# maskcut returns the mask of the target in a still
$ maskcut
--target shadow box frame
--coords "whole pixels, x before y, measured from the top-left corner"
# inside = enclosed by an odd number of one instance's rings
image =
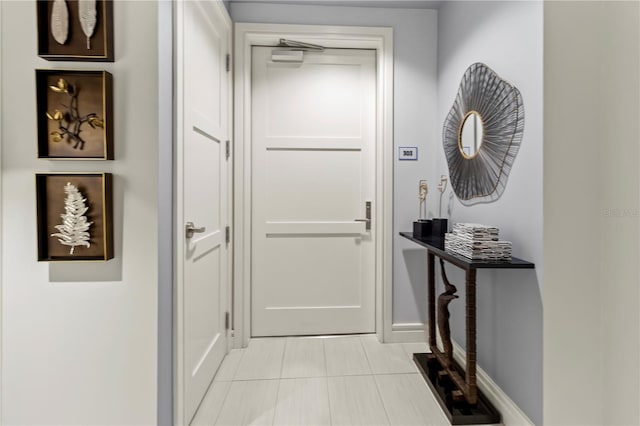
[[[112,74],[104,70],[66,70],[36,69],[36,76],[37,151],[37,158],[52,160],[113,160],[113,78]],[[102,130],[102,147],[96,155],[87,155],[83,149],[69,149],[65,155],[57,155],[53,153],[57,150],[54,144],[67,144],[65,140],[58,142],[52,142],[47,114],[52,112],[57,107],[62,107],[62,103],[54,104],[54,98],[60,99],[61,95],[52,91],[49,86],[60,77],[65,78],[67,81],[77,85],[77,80],[81,79],[90,84],[89,93],[90,97],[100,96],[104,126]],[[79,108],[83,103],[83,94],[81,86],[77,99]],[[88,130],[89,123],[83,123]],[[96,93],[99,89],[101,93]]]
[[[113,229],[113,178],[111,173],[38,173],[35,180],[36,188],[37,250],[37,261],[42,262],[95,261],[108,261],[114,257]],[[68,181],[76,185],[87,202],[89,209],[87,213],[88,220],[92,222],[90,248],[82,246],[73,248],[79,251],[75,254],[69,254],[69,247],[61,244],[51,234],[58,231],[53,227],[61,222],[61,215],[64,211],[64,186]],[[52,200],[51,192],[56,191],[56,200]]]
[[[78,18],[78,0],[64,0],[69,14],[69,34],[65,43],[61,45],[55,41],[51,33],[51,12],[54,0],[36,0],[38,39],[38,56],[49,61],[115,62],[114,47],[113,20],[113,0],[97,0],[97,23],[93,34],[91,38],[93,47],[93,41],[97,41],[100,48],[93,54],[87,53],[86,38]]]

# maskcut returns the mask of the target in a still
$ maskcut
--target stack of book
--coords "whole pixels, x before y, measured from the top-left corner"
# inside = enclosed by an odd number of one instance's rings
[[[473,260],[488,260],[492,261],[511,260],[512,256],[512,243],[508,241],[499,241],[499,230],[497,227],[471,223],[458,223],[453,226],[453,232],[445,234],[445,250],[458,254]]]

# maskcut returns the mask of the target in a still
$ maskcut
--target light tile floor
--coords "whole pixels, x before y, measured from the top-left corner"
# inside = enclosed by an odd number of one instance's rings
[[[247,348],[234,350],[225,358],[192,424],[197,425],[384,425],[449,425],[448,421],[412,361],[412,352],[427,352],[427,344],[381,344],[373,334],[360,336],[275,338],[252,339]]]

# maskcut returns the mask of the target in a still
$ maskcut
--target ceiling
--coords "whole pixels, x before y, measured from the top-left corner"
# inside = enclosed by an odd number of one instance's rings
[[[355,7],[399,8],[406,9],[437,9],[443,0],[353,0],[228,0],[232,3],[265,3],[280,4],[303,5],[338,6]]]

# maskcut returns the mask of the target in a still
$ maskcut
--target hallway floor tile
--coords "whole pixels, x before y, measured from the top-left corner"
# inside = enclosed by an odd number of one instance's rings
[[[252,338],[247,349],[233,349],[223,362],[191,425],[234,425],[330,425],[339,426],[362,425],[449,425],[448,421],[412,361],[413,352],[428,352],[427,345],[423,343],[397,344],[380,344],[374,335],[356,336],[271,338]]]

